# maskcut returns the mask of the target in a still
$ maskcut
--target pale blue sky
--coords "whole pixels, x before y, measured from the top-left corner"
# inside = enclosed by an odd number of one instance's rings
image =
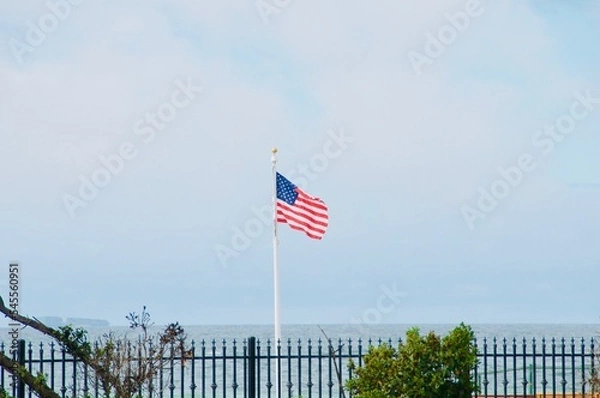
[[[320,242],[280,225],[281,298],[283,323],[346,323],[378,310],[383,323],[598,322],[600,201],[600,103],[575,125],[574,130],[545,155],[534,142],[535,133],[569,112],[578,92],[600,99],[600,3],[596,1],[480,1],[481,13],[418,74],[408,58],[412,50],[426,55],[427,34],[436,35],[448,26],[447,13],[463,12],[470,2],[453,0],[355,2],[294,0],[264,23],[253,1],[85,2],[73,8],[40,45],[15,57],[15,39],[27,44],[28,20],[35,24],[50,12],[46,1],[3,4],[0,19],[0,243],[1,289],[6,292],[9,261],[22,262],[21,311],[28,314],[104,318],[116,324],[125,323],[125,314],[146,304],[157,322],[179,321],[184,324],[267,324],[273,321],[272,241],[268,226],[236,257],[221,262],[217,251],[232,246],[233,231],[255,217],[251,208],[271,203],[270,147],[278,146],[279,171],[298,183],[303,164],[326,152],[332,135],[343,133],[353,140],[306,184],[307,191],[324,199],[330,209],[330,229]],[[536,167],[471,229],[460,209],[477,208],[478,188],[490,190],[502,168],[514,167],[523,153],[531,156]],[[69,214],[64,195],[78,196],[81,177],[89,178],[103,166],[98,157],[115,155],[126,141],[138,151],[88,205]],[[133,126],[167,102],[187,79],[203,89],[147,144]],[[403,292],[391,311],[380,311],[382,285]]]

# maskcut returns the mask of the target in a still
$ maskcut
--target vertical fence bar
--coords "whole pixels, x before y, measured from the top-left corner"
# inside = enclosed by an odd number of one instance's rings
[[[64,347],[61,347],[61,354],[62,358],[61,365],[61,393],[63,398],[65,398],[66,390],[67,390],[65,376],[66,378],[66,351]]]
[[[332,376],[332,367],[333,369],[332,362],[332,351],[333,349],[331,339],[328,339],[328,354],[329,352],[328,359],[328,389],[328,397],[331,398],[333,393],[332,389],[333,385]]]
[[[582,393],[584,397],[586,394],[586,388],[587,382],[586,378],[585,349],[585,339],[581,338],[581,367],[582,389]]]
[[[43,375],[44,374],[43,371],[44,367],[43,366],[44,361],[43,344],[44,343],[40,342],[39,347],[39,361],[38,372]]]
[[[32,344],[30,341],[27,345],[28,347],[27,351],[28,363],[28,370],[30,374],[32,374],[33,364],[33,353]],[[28,393],[28,397],[31,398],[32,396],[32,390],[28,388],[27,387]]]
[[[552,339],[552,384],[553,398],[556,398],[556,368],[556,341],[554,337]]]
[[[483,356],[484,361],[483,370],[484,374],[483,375],[484,379],[483,383],[484,387],[484,395],[487,396],[488,394],[488,370],[487,361],[488,357],[487,352],[487,338],[484,337],[483,342],[483,352],[484,358]]]
[[[233,394],[233,398],[237,398],[237,390],[239,386],[237,382],[237,371],[238,373],[237,366],[237,342],[235,338],[233,341],[233,348],[232,346],[233,354],[233,380],[232,384]]]
[[[5,370],[4,368],[0,368],[0,385],[2,388],[2,389],[6,391],[7,389],[5,382]],[[5,348],[5,344],[4,342],[0,342],[0,352],[2,355],[6,355]]]
[[[126,347],[127,363],[127,376],[128,378],[131,377],[132,368],[131,367],[132,363],[131,346],[131,341],[127,341]],[[173,398],[173,396],[170,397]]]
[[[89,395],[89,391],[88,372],[88,365],[86,364],[84,364],[84,385],[83,389],[84,397],[86,397]]]
[[[527,372],[528,368],[527,367],[527,354],[526,349],[527,345],[526,338],[522,338],[522,372],[523,380],[522,385],[523,383],[523,395],[527,394],[527,386],[529,385],[528,376],[529,376]]]
[[[137,352],[137,365],[136,374],[140,374],[140,370],[142,369],[142,346],[141,337],[138,337]],[[139,383],[137,393],[140,398],[144,387],[144,383]]]
[[[334,360],[337,358],[338,362],[338,366],[336,368],[336,383],[338,387],[338,394],[339,398],[342,398],[343,391],[341,390],[340,381],[341,376],[342,372],[342,353],[343,347],[342,340],[340,337],[338,340],[338,347],[337,354]]]
[[[532,340],[532,381],[531,379],[532,385],[532,393],[535,397],[537,393],[537,370],[536,361],[537,363],[536,356],[536,341],[535,336]]]
[[[227,372],[226,371],[227,367],[226,366],[226,341],[227,340],[223,339],[222,344],[222,380],[223,394],[222,398],[227,398],[227,393],[226,376]]]
[[[362,366],[363,348],[362,344],[362,340],[360,337],[358,340],[358,363],[360,368]]]
[[[493,387],[494,392],[494,396],[497,396],[498,392],[497,387],[498,383],[497,372],[497,339],[495,336],[493,339],[493,373],[494,389]]]
[[[321,398],[322,396],[322,345],[322,341],[320,337],[318,340],[318,372],[319,376],[318,383],[318,397]]]
[[[4,368],[0,368],[0,385],[2,388],[2,389],[6,391],[5,378],[5,370]],[[5,350],[5,346],[4,342],[0,342],[0,352],[2,355],[6,355]]]
[[[11,381],[12,397],[16,397],[18,393],[18,375],[12,374],[11,377]],[[16,347],[11,342],[11,352],[10,350],[11,358],[12,360],[18,362],[19,355],[18,351],[19,345],[18,340],[17,343]]]
[[[298,358],[297,362],[298,366],[297,371],[298,375],[297,392],[297,396],[301,396],[302,394],[302,365],[301,344],[301,339],[298,339],[298,346],[297,348]]]
[[[179,360],[180,368],[180,383],[179,387],[180,391],[180,397],[185,397],[185,364],[187,359],[187,355],[184,347],[180,346],[179,348],[180,352],[180,362]],[[140,351],[140,355],[141,357],[141,353]]]
[[[169,362],[170,366],[169,373],[169,387],[170,393],[169,391],[170,398],[174,398],[175,383],[174,374],[174,370],[175,362],[174,364],[175,356],[175,350],[174,345],[175,344],[171,343],[170,350],[170,358]]]
[[[148,397],[153,397],[157,396],[163,397],[163,362],[161,359],[156,365],[153,360],[149,365],[149,369],[151,373],[152,371],[152,376],[148,382]],[[156,358],[156,353],[155,348],[152,341],[148,341],[148,354],[149,358]],[[194,341],[192,339],[192,350],[194,345]],[[159,380],[156,380],[158,374]],[[158,387],[156,384],[158,381]],[[158,369],[155,367],[158,366]]]
[[[272,348],[270,339],[267,339],[267,359],[266,357],[267,363],[267,385],[266,383],[267,391],[267,398],[271,398],[272,394],[272,377],[271,379],[272,367],[271,365],[272,361],[272,356],[271,352]]]
[[[251,336],[248,340],[248,355],[247,359],[248,363],[247,367],[248,369],[248,383],[247,381],[248,389],[248,398],[256,398],[256,338]]]
[[[473,370],[472,375],[477,387],[477,397],[481,392],[481,384],[479,378],[480,377],[479,372],[479,368],[481,364],[481,356],[479,348],[479,345],[477,341],[477,338],[474,338],[474,342],[476,349],[477,347],[477,352],[476,359],[477,357],[477,362]],[[359,359],[360,357],[360,343],[359,345]]]
[[[565,366],[566,368],[565,361],[566,363],[565,352],[565,341],[564,337],[562,338],[561,339],[561,355],[562,373],[562,377],[561,381],[562,387],[562,395],[565,396],[566,394],[566,383],[567,385],[566,376],[566,371]]]
[[[94,372],[94,393],[94,397],[97,398],[99,397],[99,380],[98,376],[96,372]],[[97,350],[99,345],[97,341],[96,341],[94,345],[95,349]]]
[[[542,390],[543,398],[546,398],[547,390],[547,375],[546,370],[547,372],[546,361],[547,357],[546,346],[546,340],[544,336],[542,339]]]
[[[55,359],[55,353],[54,342],[50,342],[50,388],[54,390],[54,385],[55,373],[54,369]]]
[[[571,390],[572,394],[574,397],[576,390],[576,379],[575,358],[575,342],[574,338],[571,338]]]
[[[291,339],[288,338],[287,343],[287,367],[288,379],[286,387],[287,387],[288,393],[288,398],[292,398],[292,389],[293,385],[292,381],[291,360]]]
[[[155,378],[154,373],[155,371],[153,363],[149,363],[149,370],[152,374],[153,375],[148,381],[148,396],[153,398],[154,394],[154,380]],[[148,341],[148,355],[151,359],[155,355],[152,341]],[[192,344],[193,346],[193,342],[192,340]]]
[[[590,354],[591,360],[590,367],[590,371],[592,375],[597,376],[598,374],[595,365],[596,354],[595,353],[594,339],[590,337]],[[593,394],[597,392],[595,385],[591,385],[591,393]]]
[[[73,385],[72,386],[73,398],[76,398],[77,396],[77,374],[76,376],[77,370],[77,359],[74,357],[72,357],[72,367],[73,365],[72,372],[73,370],[72,381]]]
[[[261,389],[262,385],[261,380],[261,350],[260,339],[256,339],[256,382],[257,380],[256,388],[256,392],[257,398],[261,398]]]
[[[163,398],[164,396],[164,366],[160,366],[159,371],[159,394],[160,398]]]
[[[507,363],[507,342],[506,338],[503,338],[503,349],[502,347],[503,353],[503,394],[505,398],[507,397],[508,393],[508,386],[509,380],[508,382]]]
[[[352,357],[352,341],[349,337],[348,342],[348,355],[349,361]],[[348,380],[351,380],[353,377],[352,369],[350,368],[348,368]],[[351,396],[348,398],[352,398],[352,394],[348,394]]]
[[[307,368],[308,376],[307,388],[308,392],[308,398],[312,398],[312,389],[313,385],[312,378],[312,341],[309,337],[308,342],[307,350],[308,366],[308,370]]]
[[[277,349],[276,347],[277,355],[276,359],[277,363],[277,378],[276,376],[277,385],[276,390],[277,388],[277,393],[276,397],[281,398],[282,396],[282,382],[281,375],[282,377],[281,364],[281,339],[276,339]]]
[[[362,367],[362,361],[363,351],[362,340],[360,337],[358,340],[358,366],[361,367]]]
[[[21,339],[18,341],[17,358],[20,367],[23,368],[25,367],[26,347],[25,340]],[[25,384],[20,376],[18,377],[17,388],[17,398],[25,398]]]
[[[243,393],[243,398],[248,398],[248,391],[249,387],[248,378],[248,359],[249,355],[248,348],[248,339],[244,339],[243,344],[243,362],[242,360],[243,366],[243,386],[244,384]]]
[[[217,386],[216,379],[216,342],[214,338],[211,342],[211,354],[212,352],[211,361],[212,383],[211,382],[212,396],[214,398],[216,398],[216,390]]]
[[[202,391],[202,395],[200,395],[204,398],[206,397],[206,348],[205,341],[204,338],[201,342],[201,354],[202,354],[201,358],[202,380],[202,385],[201,389]]]
[[[518,386],[517,377],[517,349],[516,338],[512,338],[512,347],[513,369],[513,395],[517,397],[517,390]]]
[[[197,387],[196,380],[196,351],[195,342],[196,341],[192,340],[191,345],[191,383],[190,387],[191,393],[191,398],[195,398],[195,392]],[[152,394],[149,395],[152,396]]]

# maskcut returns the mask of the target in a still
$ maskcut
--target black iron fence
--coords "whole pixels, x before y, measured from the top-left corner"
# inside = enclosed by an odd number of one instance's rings
[[[193,398],[197,397],[228,398],[248,398],[255,393],[258,398],[285,397],[314,397],[343,398],[343,384],[354,375],[348,364],[351,359],[360,367],[363,363],[363,357],[371,346],[384,344],[397,345],[401,340],[309,340],[287,340],[275,345],[269,340],[263,342],[251,338],[242,340],[191,342],[190,358],[171,358],[155,380],[147,386],[148,394],[164,398]],[[499,340],[495,339],[478,341],[479,363],[473,374],[480,387],[480,397],[545,396],[549,397],[578,396],[592,392],[588,380],[595,368],[594,341],[567,339]],[[26,344],[24,364],[31,373],[44,375],[48,385],[62,397],[102,397],[101,389],[88,368],[74,360],[60,347],[52,343]],[[11,386],[12,379],[7,369],[0,369],[0,386],[17,397],[16,386]],[[1,343],[0,351],[5,354],[10,348]],[[32,397],[32,392],[25,388],[25,396]],[[248,383],[255,376],[256,384]]]

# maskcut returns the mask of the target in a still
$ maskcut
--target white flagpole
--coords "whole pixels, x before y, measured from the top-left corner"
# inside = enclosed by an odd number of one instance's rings
[[[276,169],[276,158],[277,148],[272,148],[272,167],[273,195],[272,199],[273,211],[273,244],[274,266],[274,317],[275,339],[275,347],[276,351],[281,338],[280,307],[279,273],[278,262],[278,252],[277,223],[277,192]],[[276,360],[276,393],[278,397],[280,387],[279,372],[279,361]]]

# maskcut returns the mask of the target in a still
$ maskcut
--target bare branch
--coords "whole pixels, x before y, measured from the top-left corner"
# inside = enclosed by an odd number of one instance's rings
[[[318,326],[328,342],[329,353],[333,360],[334,365],[338,381],[338,385],[341,393],[344,398],[346,398],[343,382],[341,372],[339,368],[336,360],[335,351],[332,345],[331,346],[331,341],[323,329],[319,326]]]

